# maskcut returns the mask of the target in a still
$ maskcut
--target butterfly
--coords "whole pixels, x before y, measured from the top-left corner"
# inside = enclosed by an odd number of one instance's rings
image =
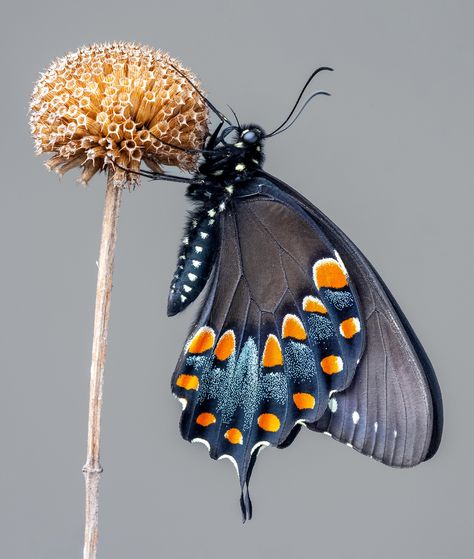
[[[269,446],[283,448],[292,443],[302,426],[327,435],[389,466],[410,467],[432,458],[440,443],[443,420],[441,392],[431,363],[406,318],[377,272],[353,242],[326,216],[298,192],[263,169],[265,141],[291,126],[312,98],[327,92],[315,91],[298,111],[304,92],[317,74],[331,68],[320,67],[311,74],[286,120],[269,134],[256,124],[233,123],[195,88],[220,121],[199,152],[200,165],[191,179],[142,170],[149,178],[189,182],[187,195],[194,205],[187,223],[168,299],[168,316],[181,312],[207,287],[203,302],[172,377],[171,390],[183,406],[179,430],[186,441],[204,443],[212,459],[229,459],[237,470],[241,488],[240,502],[244,522],[253,515],[248,486],[255,460],[262,449]]]

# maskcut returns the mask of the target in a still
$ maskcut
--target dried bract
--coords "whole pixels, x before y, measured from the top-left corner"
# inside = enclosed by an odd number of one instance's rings
[[[68,170],[81,166],[82,170],[80,181],[86,184],[96,172],[113,165],[116,186],[135,185],[140,177],[133,172],[138,171],[142,160],[151,170],[160,171],[162,165],[172,165],[188,171],[196,167],[196,155],[168,146],[159,140],[186,149],[201,148],[208,130],[207,108],[200,96],[184,76],[197,85],[195,77],[176,60],[159,51],[132,43],[114,43],[88,45],[55,61],[40,77],[33,91],[30,108],[30,123],[37,153],[53,152],[53,156],[45,165],[62,175]]]

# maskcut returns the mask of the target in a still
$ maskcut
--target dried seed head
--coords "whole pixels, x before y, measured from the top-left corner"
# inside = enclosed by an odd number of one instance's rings
[[[139,175],[122,170],[138,171],[142,161],[154,171],[161,171],[161,165],[177,166],[185,170],[194,170],[196,163],[196,156],[163,144],[160,140],[187,149],[200,148],[208,131],[207,120],[207,107],[193,87],[173,66],[197,85],[195,77],[176,60],[159,51],[132,43],[113,43],[88,45],[55,61],[40,77],[33,91],[30,108],[30,123],[37,153],[53,152],[53,156],[46,164],[49,169],[57,171],[61,175],[75,167],[83,167],[80,181],[86,184],[94,174],[111,164],[114,171],[114,183],[119,187],[138,184]]]

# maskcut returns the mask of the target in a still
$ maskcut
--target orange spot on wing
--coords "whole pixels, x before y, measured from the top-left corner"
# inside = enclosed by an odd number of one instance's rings
[[[326,357],[321,360],[321,367],[323,371],[328,374],[332,374],[339,373],[343,368],[343,362],[341,357],[335,355],[331,355]]]
[[[243,438],[242,434],[240,430],[236,428],[230,428],[224,435],[224,436],[230,443],[235,444],[242,444],[243,442]]]
[[[303,300],[303,310],[307,312],[316,312],[322,314],[327,314],[327,309],[323,304],[320,299],[312,296],[306,296]]]
[[[314,409],[315,405],[315,400],[314,396],[308,393],[294,393],[293,396],[293,400],[296,406],[299,410],[308,409]]]
[[[196,423],[201,426],[206,427],[212,424],[216,423],[216,418],[212,413],[204,412],[200,413],[196,420]]]
[[[201,327],[194,336],[191,341],[188,347],[188,353],[198,354],[203,353],[207,351],[213,347],[215,340],[215,335],[213,329],[208,327]]]
[[[185,374],[180,374],[176,382],[176,385],[187,390],[197,390],[199,386],[199,381],[198,376]]]
[[[262,358],[262,362],[263,366],[268,367],[272,367],[283,364],[283,358],[280,345],[275,335],[271,334],[267,338],[264,349]]]
[[[229,358],[235,350],[235,336],[233,330],[227,330],[221,337],[214,351],[215,355],[219,360],[223,361]]]
[[[349,339],[353,337],[356,333],[360,332],[360,322],[358,318],[354,317],[345,320],[340,323],[339,331],[343,337]]]
[[[282,337],[285,338],[290,337],[299,340],[305,340],[307,337],[306,332],[302,323],[300,319],[296,316],[291,314],[287,314],[284,319],[283,323],[282,332]]]
[[[269,413],[264,413],[259,416],[257,422],[260,428],[266,431],[271,432],[275,432],[279,430],[281,424],[279,419],[276,415]]]
[[[338,261],[332,258],[324,258],[315,263],[313,268],[314,280],[317,288],[319,289],[323,287],[330,288],[342,288],[348,285],[345,273]]]

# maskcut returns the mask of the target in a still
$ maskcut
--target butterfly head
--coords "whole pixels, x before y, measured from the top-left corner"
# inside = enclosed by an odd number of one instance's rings
[[[249,125],[251,126],[245,128],[241,130],[240,135],[240,140],[248,147],[261,144],[262,141],[265,136],[263,129],[258,126],[254,125]]]

